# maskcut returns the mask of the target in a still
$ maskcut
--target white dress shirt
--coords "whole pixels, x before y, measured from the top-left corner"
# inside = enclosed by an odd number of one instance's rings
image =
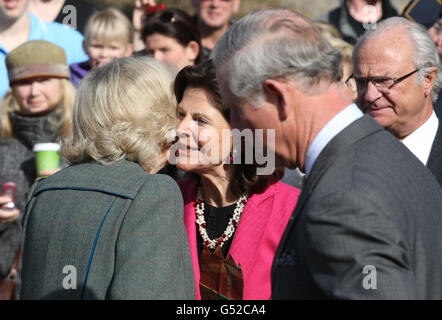
[[[363,114],[359,108],[355,104],[351,104],[332,118],[320,131],[314,139],[308,149],[306,154],[305,163],[305,171],[306,173],[305,178],[307,178],[317,158],[321,152],[330,141],[338,134],[349,125],[356,120],[363,116]]]
[[[408,149],[425,165],[427,164],[428,160],[434,140],[435,139],[439,123],[439,121],[434,111],[433,112],[429,119],[411,134],[402,140],[401,140]]]

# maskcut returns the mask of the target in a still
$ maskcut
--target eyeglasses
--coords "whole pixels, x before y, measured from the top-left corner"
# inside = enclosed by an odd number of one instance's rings
[[[371,82],[379,91],[386,92],[390,90],[394,86],[401,81],[412,75],[421,69],[417,69],[401,77],[397,78],[392,78],[380,76],[373,77],[367,78],[361,77],[357,77],[352,74],[345,82],[351,91],[362,91],[366,90],[369,82]]]

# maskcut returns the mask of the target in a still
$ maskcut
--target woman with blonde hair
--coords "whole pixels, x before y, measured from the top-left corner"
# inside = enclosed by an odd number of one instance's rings
[[[24,229],[21,295],[23,299],[191,299],[195,296],[190,252],[182,219],[183,201],[177,184],[168,176],[155,173],[166,163],[168,146],[174,141],[177,121],[175,111],[176,101],[172,92],[173,76],[163,64],[151,58],[120,58],[88,74],[80,85],[74,106],[73,137],[62,142],[61,153],[72,165],[46,179],[39,181],[29,193],[29,200],[24,219]],[[76,278],[66,285],[66,266],[75,271]],[[78,289],[66,291],[66,287]]]
[[[26,194],[37,176],[33,147],[38,143],[57,142],[62,138],[70,136],[72,132],[72,114],[75,89],[69,81],[69,70],[65,53],[62,48],[52,43],[40,40],[26,42],[10,52],[6,58],[10,88],[1,102],[0,141],[0,190],[6,182],[12,182],[16,184],[15,200],[15,211],[0,210],[0,281],[8,276],[19,245],[21,230],[18,216],[24,211]],[[1,197],[0,206],[13,200],[9,197]]]

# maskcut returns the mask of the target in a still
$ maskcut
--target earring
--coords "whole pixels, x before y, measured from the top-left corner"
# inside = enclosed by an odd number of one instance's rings
[[[232,150],[230,153],[230,164],[233,164],[237,154],[237,150],[234,146]]]

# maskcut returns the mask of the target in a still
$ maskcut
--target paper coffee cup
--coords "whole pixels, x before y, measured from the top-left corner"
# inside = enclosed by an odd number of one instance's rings
[[[36,172],[38,177],[41,177],[40,172],[44,170],[54,170],[59,169],[60,165],[60,157],[59,153],[60,145],[57,143],[39,143],[34,146],[33,150],[35,155]]]

